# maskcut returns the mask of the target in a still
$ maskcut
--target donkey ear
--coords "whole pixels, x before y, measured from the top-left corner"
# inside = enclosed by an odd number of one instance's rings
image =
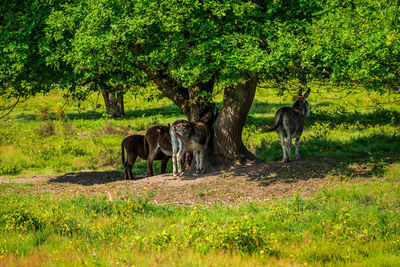
[[[310,93],[310,88],[309,88],[306,93],[305,93],[303,97],[304,97],[305,100],[309,95]]]
[[[300,87],[298,94],[298,96],[302,96],[302,88]]]

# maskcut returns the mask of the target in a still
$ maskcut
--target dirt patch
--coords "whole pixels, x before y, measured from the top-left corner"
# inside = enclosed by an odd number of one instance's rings
[[[315,159],[285,163],[277,162],[249,164],[248,166],[237,166],[225,171],[216,171],[206,174],[200,174],[186,175],[182,177],[175,177],[170,174],[158,175],[151,177],[136,177],[139,179],[129,181],[123,180],[123,173],[119,171],[111,171],[101,172],[97,171],[89,172],[68,173],[60,176],[49,177],[16,178],[11,180],[7,178],[0,178],[0,182],[10,184],[5,188],[23,193],[40,193],[49,194],[57,198],[65,198],[83,195],[102,195],[116,199],[127,193],[141,195],[154,190],[155,195],[151,200],[156,203],[164,203],[189,205],[195,203],[214,204],[218,203],[231,204],[252,201],[263,201],[278,198],[292,197],[295,193],[301,196],[310,196],[324,188],[345,180],[347,176],[355,177],[360,174],[364,178],[372,177],[373,173],[366,175],[366,168],[356,168],[354,162],[348,163],[333,159]]]

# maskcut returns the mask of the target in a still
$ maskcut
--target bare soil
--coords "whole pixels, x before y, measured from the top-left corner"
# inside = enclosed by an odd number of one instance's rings
[[[187,174],[181,177],[175,177],[170,174],[158,175],[151,177],[139,177],[135,180],[123,180],[123,171],[87,171],[63,174],[59,176],[23,178],[0,178],[0,183],[7,183],[11,185],[2,188],[23,193],[34,193],[47,194],[56,198],[67,198],[82,195],[104,195],[115,200],[127,194],[145,195],[152,190],[156,195],[150,200],[154,203],[188,205],[195,203],[212,204],[220,203],[227,204],[232,204],[251,201],[262,201],[279,198],[291,197],[295,193],[301,196],[310,196],[324,188],[330,187],[342,182],[351,180],[353,182],[372,177],[374,173],[373,167],[366,167],[364,163],[347,162],[331,159],[303,160],[287,163],[278,162],[260,163],[250,163],[246,165],[239,165],[223,171],[219,170],[204,174]],[[350,177],[359,177],[355,179]]]

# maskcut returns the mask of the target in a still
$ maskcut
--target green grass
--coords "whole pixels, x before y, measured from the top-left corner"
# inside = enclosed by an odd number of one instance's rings
[[[13,113],[4,121],[0,121],[0,176],[12,176],[25,177],[41,175],[53,175],[84,170],[97,170],[122,169],[120,143],[128,135],[143,132],[153,125],[159,124],[165,125],[183,117],[179,109],[166,99],[162,99],[156,102],[148,102],[146,96],[137,96],[127,95],[126,100],[126,105],[132,107],[126,110],[127,119],[112,119],[103,113],[102,107],[94,103],[95,98],[82,103],[70,101],[65,107],[65,100],[60,92],[51,95],[36,97],[19,105]],[[146,171],[145,162],[139,159],[133,170],[137,175]],[[159,172],[158,161],[155,167]]]
[[[146,93],[126,96],[125,101],[127,119],[112,119],[104,115],[100,97],[95,96],[84,102],[66,101],[62,96],[62,92],[55,92],[50,95],[36,97],[19,105],[6,121],[0,121],[0,176],[8,176],[27,177],[35,175],[53,175],[84,170],[96,170],[123,169],[120,160],[120,144],[125,136],[144,131],[154,124],[166,125],[184,117],[179,109],[168,99],[162,98],[156,101],[151,101]],[[370,157],[380,159],[394,155],[400,150],[400,106],[394,103],[400,96],[395,94],[387,95],[380,95],[355,88],[332,88],[314,84],[309,99],[311,107],[311,118],[306,121],[306,127],[301,140],[300,153],[303,158],[336,158],[347,159],[355,157]],[[273,116],[281,106],[293,104],[293,96],[289,93],[279,95],[276,91],[259,87],[243,131],[243,139],[247,147],[263,161],[277,161],[282,159],[282,150],[276,132],[265,132],[273,123]],[[136,175],[146,173],[145,163],[139,159],[133,170]],[[221,94],[216,97],[217,106],[221,107]],[[387,103],[380,105],[375,102]]]
[[[152,191],[145,195],[126,194],[116,201],[109,201],[104,197],[80,197],[54,200],[44,195],[23,195],[10,192],[0,196],[0,264],[18,264],[41,255],[41,264],[65,265],[68,261],[73,265],[88,264],[113,265],[121,263],[129,265],[153,264],[158,265],[213,266],[206,261],[215,257],[221,266],[295,264],[329,265],[386,266],[397,266],[400,262],[400,214],[399,210],[400,180],[400,164],[387,168],[384,176],[359,184],[343,184],[324,190],[310,198],[302,198],[295,194],[292,198],[259,203],[254,202],[233,206],[216,205],[187,207],[151,204]]]
[[[302,135],[300,147],[300,155],[304,158],[338,158],[347,159],[357,157],[368,157],[381,158],[391,155],[396,155],[400,148],[399,138],[400,120],[400,107],[397,103],[400,95],[381,95],[371,92],[367,93],[356,88],[338,89],[314,84],[309,99],[311,113],[310,117],[306,122],[305,130]],[[252,152],[265,161],[276,161],[282,159],[282,153],[278,135],[274,132],[268,134],[264,131],[273,124],[273,116],[279,107],[293,103],[291,95],[276,96],[270,89],[259,89],[249,115],[243,135],[246,144]]]
[[[313,84],[309,102],[311,106],[311,118],[307,120],[300,147],[301,156],[310,160],[294,163],[298,177],[330,179],[330,176],[342,179],[343,183],[337,183],[308,198],[303,198],[296,194],[289,198],[260,203],[253,202],[237,205],[192,206],[158,205],[151,202],[152,192],[142,195],[133,193],[121,196],[116,201],[108,201],[106,197],[64,197],[43,193],[28,193],[35,184],[0,183],[0,265],[11,266],[29,265],[60,266],[92,265],[211,266],[268,266],[286,265],[339,266],[346,265],[369,266],[398,266],[400,262],[400,141],[400,107],[394,103],[399,100],[399,94],[383,95],[367,93],[356,88],[332,88]],[[95,96],[85,102],[66,102],[60,91],[50,95],[36,97],[19,105],[7,119],[0,122],[0,177],[27,177],[45,175],[55,175],[84,170],[122,170],[120,159],[120,144],[125,136],[143,131],[155,124],[166,125],[185,116],[168,100],[149,101],[146,93],[136,96],[128,95],[125,99],[127,119],[111,119],[105,115]],[[247,147],[264,161],[279,161],[283,156],[277,133],[265,131],[272,125],[274,113],[282,106],[292,104],[293,96],[287,93],[281,95],[270,89],[259,87],[243,132],[243,139]],[[143,175],[146,171],[145,162],[139,159],[132,172]],[[285,174],[283,169],[278,178],[283,182],[292,182],[294,173]],[[249,179],[263,179],[261,185],[267,186],[274,178],[270,178],[254,177]],[[198,197],[205,194],[209,188],[193,191]],[[221,108],[221,95],[216,98],[217,105]],[[159,171],[159,162],[154,169]]]

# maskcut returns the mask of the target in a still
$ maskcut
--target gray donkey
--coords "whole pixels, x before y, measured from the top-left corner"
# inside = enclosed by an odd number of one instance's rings
[[[295,143],[296,147],[295,153],[296,159],[300,159],[299,152],[299,148],[300,138],[302,134],[304,126],[304,117],[309,117],[309,105],[306,99],[310,93],[310,89],[302,96],[302,89],[300,89],[298,96],[298,100],[294,103],[292,107],[283,107],[279,109],[276,113],[274,117],[275,122],[273,128],[266,131],[269,132],[276,130],[279,136],[281,142],[283,153],[283,162],[289,162],[291,153],[292,138],[297,138]],[[284,138],[286,138],[286,143],[284,139]]]
[[[210,137],[210,130],[206,123],[199,121],[194,122],[190,122],[185,120],[179,120],[174,122],[170,128],[171,141],[172,147],[173,175],[175,176],[183,174],[182,169],[182,164],[183,158],[186,152],[193,151],[193,158],[195,159],[196,169],[197,173],[205,173],[204,164],[204,158],[207,147]]]

